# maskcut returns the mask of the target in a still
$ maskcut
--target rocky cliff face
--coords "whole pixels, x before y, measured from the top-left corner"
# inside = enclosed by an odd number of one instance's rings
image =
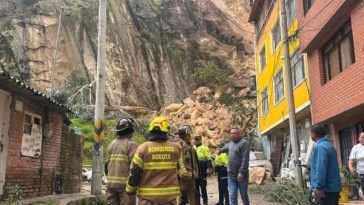
[[[179,101],[190,95],[196,86],[191,77],[195,70],[197,61],[202,59],[212,61],[223,68],[231,68],[236,71],[244,70],[246,79],[252,75],[253,38],[251,25],[247,24],[248,6],[247,1],[236,0],[109,0],[108,11],[107,46],[107,98],[108,104],[117,105],[138,105],[156,109],[173,102]],[[53,87],[59,88],[69,81],[71,75],[78,75],[86,79],[85,84],[92,84],[96,71],[97,33],[97,24],[98,2],[94,0],[16,0],[10,1],[0,0],[0,62],[2,67],[37,88],[44,91],[50,90],[51,84],[50,80],[53,66],[55,71]],[[60,24],[59,45],[56,50],[57,31]]]

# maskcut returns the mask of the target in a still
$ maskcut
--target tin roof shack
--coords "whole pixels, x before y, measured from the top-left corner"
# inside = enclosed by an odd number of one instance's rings
[[[78,140],[77,146],[81,147],[71,151],[75,147],[68,144],[76,142],[73,140],[69,140],[67,136],[67,126],[64,125],[65,114],[71,111],[65,106],[58,103],[48,96],[28,86],[15,78],[4,72],[0,71],[0,196],[3,200],[8,195],[12,187],[18,185],[22,192],[22,197],[27,198],[51,194],[55,192],[63,192],[62,187],[54,186],[57,174],[66,171],[78,174],[79,178],[81,173],[82,153],[78,153],[78,150],[82,150],[82,138]],[[75,170],[63,169],[66,157],[62,157],[70,151],[79,156],[73,156],[79,161],[80,165],[73,168]],[[75,190],[68,190],[68,192],[78,192],[79,186],[75,186]],[[72,162],[72,159],[68,155],[67,160]],[[60,186],[65,183],[59,183]],[[76,179],[74,183],[78,183]]]

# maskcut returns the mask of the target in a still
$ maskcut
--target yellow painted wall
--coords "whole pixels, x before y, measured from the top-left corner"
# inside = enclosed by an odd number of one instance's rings
[[[283,118],[287,118],[288,114],[288,104],[287,93],[285,89],[283,100],[275,104],[274,85],[274,75],[283,68],[284,63],[283,59],[284,53],[282,41],[278,44],[276,51],[272,54],[272,46],[271,30],[275,24],[280,13],[278,3],[275,3],[262,31],[257,41],[256,54],[256,66],[257,88],[258,94],[257,94],[259,125],[260,133],[263,134],[270,130],[283,121]],[[306,79],[294,88],[295,108],[301,108],[309,103],[308,82],[308,73],[306,56],[304,56],[305,74]],[[268,113],[262,116],[262,108],[261,93],[265,87],[268,87],[268,95],[269,109]],[[261,73],[259,54],[264,45],[266,50],[266,67]],[[290,54],[293,54],[299,47],[299,40],[298,37],[290,42]],[[296,18],[289,29],[289,36],[297,30],[298,26],[298,22]],[[284,83],[286,83],[287,79],[283,70]]]

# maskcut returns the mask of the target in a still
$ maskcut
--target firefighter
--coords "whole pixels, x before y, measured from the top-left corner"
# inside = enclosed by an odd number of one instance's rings
[[[168,122],[164,117],[160,116],[152,120],[148,129],[149,133],[148,142],[141,144],[138,148],[131,164],[131,168],[127,184],[126,190],[129,195],[137,194],[139,198],[139,205],[157,205],[161,204],[166,205],[177,205],[177,196],[179,196],[180,192],[178,181],[178,173],[182,179],[183,178],[187,177],[187,172],[184,166],[180,147],[178,144],[168,141],[167,133],[170,127]]]
[[[212,173],[212,167],[213,169],[211,158],[211,153],[208,147],[207,146],[202,144],[202,141],[201,136],[197,135],[199,136],[195,136],[195,149],[197,153],[199,164],[199,170],[200,174],[199,175],[199,179],[196,180],[196,186],[198,198],[198,200],[200,200],[200,196],[202,196],[203,202],[204,205],[208,205],[208,200],[206,186],[207,188],[207,182],[206,177]]]
[[[135,204],[135,198],[129,198],[125,191],[127,178],[129,173],[129,167],[138,146],[137,143],[131,140],[132,135],[134,131],[134,120],[130,118],[124,118],[119,120],[116,126],[112,131],[116,133],[117,137],[110,144],[108,148],[108,158],[106,167],[105,171],[107,175],[107,205],[118,205]]]
[[[227,153],[220,153],[215,159],[215,173],[217,173],[218,177],[218,184],[219,198],[219,202],[214,205],[224,205],[224,201],[225,201],[225,205],[229,205],[229,197],[228,188],[227,171],[228,157]],[[218,147],[220,149],[224,147],[226,145],[222,143],[223,144],[219,144]]]
[[[186,170],[189,177],[185,179],[181,179],[180,182],[181,195],[180,199],[180,205],[186,205],[188,200],[189,205],[193,205],[197,204],[196,201],[197,197],[196,190],[195,180],[199,178],[198,158],[195,149],[191,145],[191,129],[188,125],[183,125],[179,130],[178,135],[180,136],[180,140],[176,142],[181,146],[183,153],[183,159]]]

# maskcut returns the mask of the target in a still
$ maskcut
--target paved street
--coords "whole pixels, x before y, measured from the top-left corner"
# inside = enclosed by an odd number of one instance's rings
[[[213,205],[218,202],[218,191],[217,180],[215,176],[213,176],[208,178],[208,188],[207,188],[209,199],[209,205]],[[255,195],[249,195],[250,199],[250,204],[253,205],[279,205],[279,203],[275,203],[269,202],[264,201],[261,196]],[[242,202],[240,198],[239,199],[239,204],[242,204]]]
[[[218,202],[218,191],[216,175],[208,178],[208,185],[207,189],[209,198],[209,205],[213,205]],[[250,195],[250,204],[253,205],[263,205],[261,204],[268,205],[279,205],[279,203],[275,203],[269,202],[264,201],[261,196],[255,195]],[[85,193],[90,193],[91,187],[91,183],[83,183],[82,186],[82,192]],[[103,194],[105,194],[106,187],[104,185],[103,190]],[[239,204],[242,204],[242,202],[240,198],[239,200]]]

